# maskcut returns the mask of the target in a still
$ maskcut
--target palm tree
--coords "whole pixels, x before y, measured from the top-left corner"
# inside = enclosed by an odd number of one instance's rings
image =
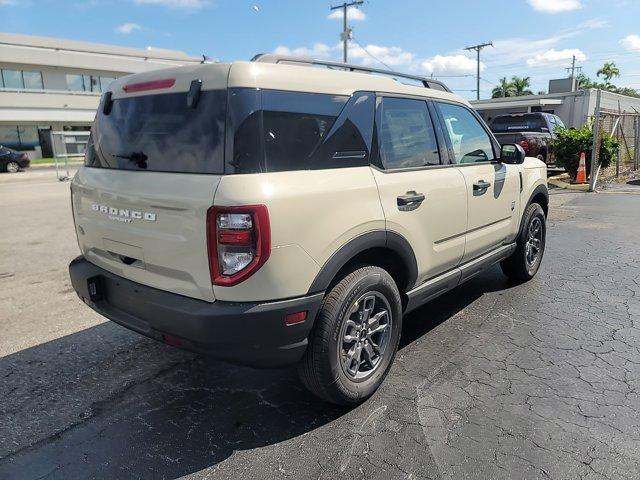
[[[577,83],[577,88],[579,89],[583,89],[596,88],[597,84],[592,81],[588,76],[583,73],[579,73],[575,78]]]
[[[510,82],[513,88],[514,96],[533,95],[533,92],[529,89],[531,80],[530,77],[523,77],[513,76]]]
[[[620,77],[620,69],[616,66],[615,62],[606,62],[597,72],[597,77],[604,77],[605,83],[609,84],[611,79],[615,77]]]
[[[492,90],[492,98],[496,98],[509,97],[514,96],[514,90],[513,86],[511,82],[507,81],[506,76],[499,80],[499,84]]]

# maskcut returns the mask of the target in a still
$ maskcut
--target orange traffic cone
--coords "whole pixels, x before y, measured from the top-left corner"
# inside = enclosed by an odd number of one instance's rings
[[[583,150],[580,154],[579,164],[576,177],[576,183],[581,184],[587,183],[586,166],[586,154]]]

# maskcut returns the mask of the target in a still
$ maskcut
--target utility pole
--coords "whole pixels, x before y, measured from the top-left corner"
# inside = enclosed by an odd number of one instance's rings
[[[341,9],[343,10],[343,31],[341,34],[341,38],[343,42],[343,62],[347,64],[347,59],[348,41],[350,38],[351,30],[348,26],[347,19],[347,13],[348,7],[357,7],[365,2],[361,0],[356,1],[352,1],[348,3],[346,2],[341,5],[329,7],[331,11]]]
[[[477,96],[477,100],[480,100],[480,51],[484,48],[489,46],[493,46],[493,42],[476,45],[465,48],[465,50],[472,51],[470,50],[475,50],[477,54],[477,90],[476,88]]]
[[[572,80],[572,91],[575,91],[577,86],[575,84],[575,72],[578,71],[578,72],[582,70],[582,67],[576,67],[576,57],[574,54],[572,57],[572,63],[571,67],[567,67],[565,68],[568,74],[569,73],[570,73],[570,77]]]

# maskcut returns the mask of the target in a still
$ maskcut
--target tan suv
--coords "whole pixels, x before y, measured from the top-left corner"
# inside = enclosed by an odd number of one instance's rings
[[[501,147],[468,103],[433,80],[330,62],[262,55],[249,62],[191,66],[133,75],[113,82],[101,100],[84,163],[72,181],[72,201],[77,237],[82,254],[69,265],[72,284],[82,300],[105,317],[151,338],[232,362],[257,367],[279,367],[297,363],[302,381],[313,393],[330,402],[350,405],[369,397],[382,382],[393,361],[398,346],[403,315],[499,261],[506,276],[524,281],[536,274],[543,256],[548,199],[545,165],[511,144]]]

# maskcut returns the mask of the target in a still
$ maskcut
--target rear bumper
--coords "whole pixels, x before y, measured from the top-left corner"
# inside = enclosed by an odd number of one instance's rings
[[[30,160],[28,159],[24,159],[18,161],[20,168],[28,168],[30,165]]]
[[[307,339],[317,312],[321,305],[323,294],[319,294],[282,301],[258,303],[207,302],[182,296],[139,284],[113,274],[89,262],[83,257],[78,257],[71,262],[69,269],[72,285],[81,299],[94,310],[112,321],[151,338],[182,348],[231,362],[261,368],[281,367],[299,362],[307,346]],[[285,325],[285,315],[308,310],[307,320],[302,323],[289,326]],[[89,278],[98,285],[97,295],[89,295]]]

